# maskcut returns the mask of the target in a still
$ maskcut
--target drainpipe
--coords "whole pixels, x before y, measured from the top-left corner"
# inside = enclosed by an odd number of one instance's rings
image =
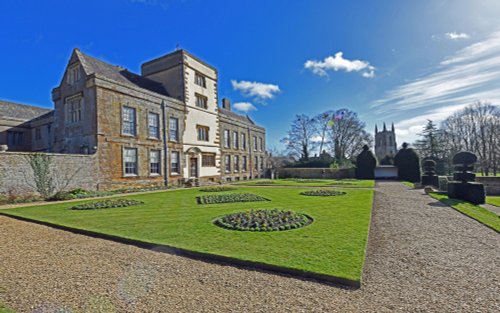
[[[168,174],[169,176],[168,167],[168,156],[167,135],[167,118],[165,102],[162,100],[161,104],[162,114],[163,125],[162,130],[163,139],[164,153],[164,186],[168,187]]]

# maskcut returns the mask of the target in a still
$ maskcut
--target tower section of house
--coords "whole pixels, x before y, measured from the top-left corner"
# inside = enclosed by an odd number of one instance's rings
[[[245,180],[255,178],[261,178],[264,176],[266,152],[265,129],[256,125],[250,117],[237,114],[231,111],[231,105],[229,99],[222,99],[222,106],[219,110],[219,125],[221,137],[221,141],[220,145],[221,151],[221,177],[223,181],[234,181]]]
[[[375,125],[375,150],[376,156],[379,162],[387,156],[394,157],[397,152],[397,147],[395,130],[393,122],[390,130],[387,130],[385,122],[384,122],[382,131],[378,131],[377,125]]]
[[[217,105],[218,100],[217,91],[217,70],[210,65],[200,60],[184,50],[178,50],[174,52],[142,64],[142,76],[159,83],[164,87],[169,96],[173,97],[183,102],[185,114],[183,122],[186,126],[182,135],[183,150],[178,152],[177,156],[181,159],[180,163],[182,167],[178,174],[185,179],[203,183],[208,182],[214,182],[220,180],[220,151],[218,110]]]

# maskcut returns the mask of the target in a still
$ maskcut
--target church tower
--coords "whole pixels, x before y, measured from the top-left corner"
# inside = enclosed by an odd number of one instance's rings
[[[395,133],[394,123],[392,123],[391,130],[387,130],[385,122],[383,122],[383,131],[378,131],[377,125],[375,125],[375,153],[377,158],[379,162],[387,156],[394,157],[397,152],[396,134]]]

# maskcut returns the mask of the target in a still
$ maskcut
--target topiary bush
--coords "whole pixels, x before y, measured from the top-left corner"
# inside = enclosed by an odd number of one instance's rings
[[[206,192],[221,192],[235,190],[235,188],[228,186],[209,186],[211,187],[207,187],[199,189],[199,191]]]
[[[225,203],[246,202],[269,201],[271,201],[261,196],[249,193],[234,193],[232,194],[209,195],[196,197],[198,204],[218,204]]]
[[[72,210],[90,210],[101,209],[114,208],[134,206],[137,205],[144,204],[144,202],[135,200],[127,199],[107,199],[109,200],[105,200],[76,205],[72,207],[69,208]]]
[[[439,188],[439,179],[436,175],[435,168],[436,170],[436,163],[433,159],[428,159],[424,161],[424,175],[422,175],[422,177],[421,181],[423,186],[432,186],[438,188]]]
[[[420,163],[418,154],[412,148],[408,148],[408,144],[403,142],[403,149],[399,150],[394,159],[394,163],[398,170],[398,179],[415,183],[416,182],[420,182]]]
[[[321,189],[319,190],[314,190],[301,192],[300,195],[309,196],[335,196],[344,195],[347,193],[345,192],[337,191],[335,190]]]
[[[368,149],[370,148],[366,145],[363,146],[363,151],[357,156],[356,161],[356,179],[375,179],[375,168],[377,164],[377,161],[373,153]]]
[[[281,231],[295,229],[309,225],[313,220],[309,216],[291,211],[287,211],[276,209],[261,209],[235,213],[226,215],[215,220],[214,224],[220,227],[232,230],[245,231]]]
[[[454,198],[470,202],[474,204],[484,204],[486,199],[484,185],[479,183],[474,182],[475,178],[473,163],[477,162],[477,156],[473,153],[464,151],[456,154],[453,158],[453,164],[455,165],[456,171],[453,175],[455,181],[449,182],[448,181],[447,188],[449,198]]]

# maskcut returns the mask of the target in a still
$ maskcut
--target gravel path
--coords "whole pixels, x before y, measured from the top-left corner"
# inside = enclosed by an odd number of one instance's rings
[[[398,182],[381,182],[377,187],[363,286],[357,290],[345,289],[297,279],[202,262],[75,234],[0,216],[0,299],[21,312],[66,312],[499,312],[500,276],[499,270],[500,241],[497,233],[428,197],[419,190],[410,190]]]

